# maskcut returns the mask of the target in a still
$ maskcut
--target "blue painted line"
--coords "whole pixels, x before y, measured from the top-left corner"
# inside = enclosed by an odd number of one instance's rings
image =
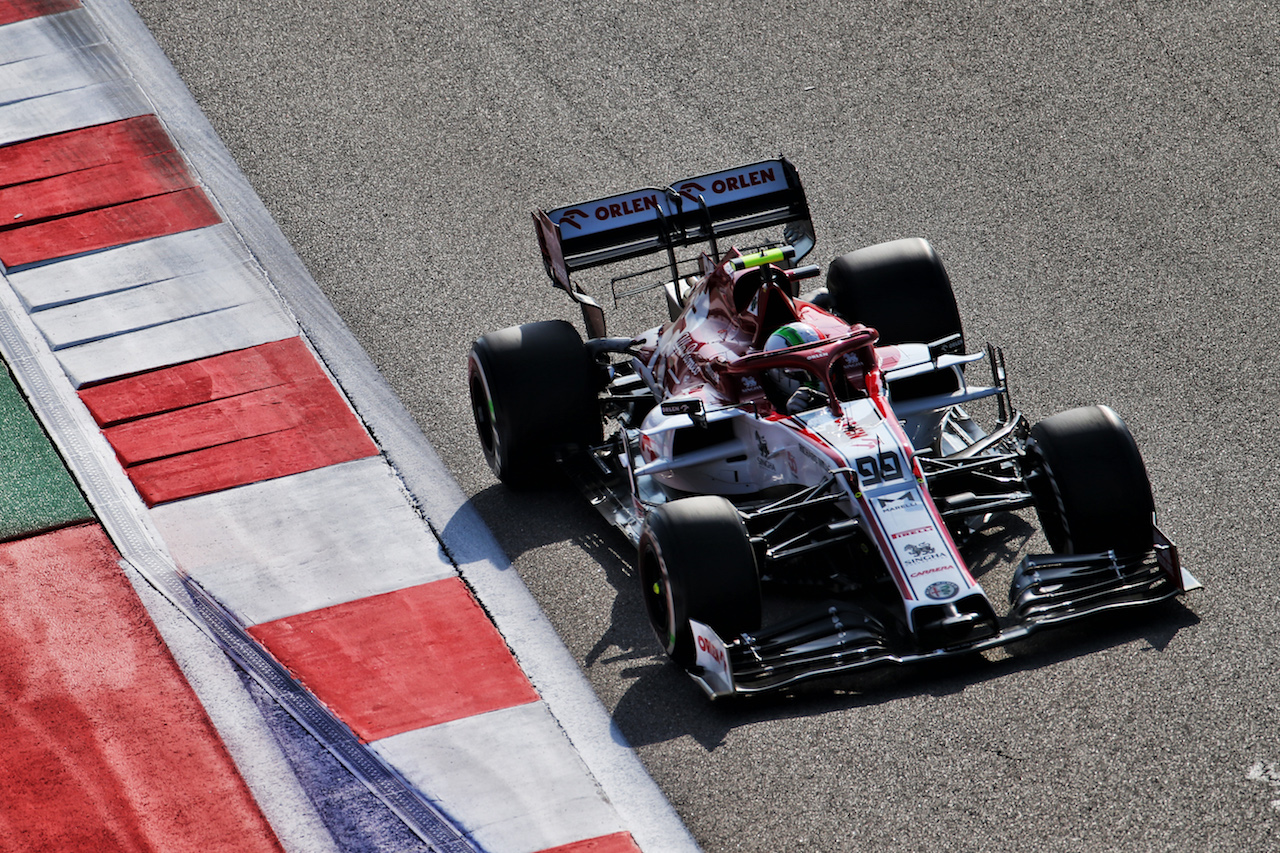
[[[258,707],[269,730],[275,738],[304,791],[312,801],[338,847],[344,853],[430,853],[434,848],[412,833],[400,819],[265,690],[240,667],[237,671],[248,693]]]

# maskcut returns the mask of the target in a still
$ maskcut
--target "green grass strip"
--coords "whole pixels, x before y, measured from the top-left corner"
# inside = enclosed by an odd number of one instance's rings
[[[93,514],[62,460],[19,389],[6,365],[0,371],[0,541],[14,539],[92,519]]]

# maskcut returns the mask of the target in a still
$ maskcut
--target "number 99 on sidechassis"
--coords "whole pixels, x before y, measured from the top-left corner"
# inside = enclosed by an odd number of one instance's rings
[[[1180,564],[1177,549],[1155,526],[1153,495],[1139,450],[1121,418],[1103,405],[1069,410],[1033,424],[1011,407],[1001,350],[968,353],[950,281],[935,250],[920,238],[865,247],[832,261],[823,287],[801,299],[799,282],[821,275],[820,267],[795,265],[814,247],[814,231],[805,195],[793,164],[780,159],[533,214],[544,262],[553,283],[580,304],[588,339],[564,321],[535,322],[487,334],[474,343],[469,360],[470,397],[483,452],[496,477],[515,489],[535,487],[563,469],[638,549],[637,569],[649,619],[666,653],[713,698],[773,689],[801,680],[886,663],[905,663],[991,648],[1070,619],[1168,599],[1201,586]],[[1013,573],[1007,612],[1000,617],[959,552],[995,515],[1034,506],[1053,554],[1025,557]],[[609,337],[600,305],[569,278],[574,271],[646,258],[665,254],[665,264],[612,278],[613,297],[663,291],[670,321],[630,337]],[[817,333],[796,346],[767,348],[770,333],[796,322]],[[782,238],[721,250],[725,237],[757,235],[781,224]],[[764,594],[779,591],[790,603],[781,617],[764,625]],[[985,399],[995,424],[984,430],[968,412]],[[676,251],[696,244],[703,252],[680,260]]]

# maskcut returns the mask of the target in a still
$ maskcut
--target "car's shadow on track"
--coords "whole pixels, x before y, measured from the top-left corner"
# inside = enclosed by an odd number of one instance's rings
[[[961,694],[974,686],[1057,665],[1136,642],[1146,642],[1145,651],[1163,652],[1178,632],[1199,622],[1199,618],[1179,601],[1094,616],[1075,624],[1033,635],[994,658],[979,654],[904,667],[891,666],[808,682],[778,692],[713,702],[705,698],[695,683],[660,655],[652,655],[647,663],[630,667],[624,674],[634,679],[613,711],[614,720],[633,746],[641,747],[689,736],[710,753],[727,741],[734,729],[770,721],[816,717],[923,697],[945,697]]]
[[[608,627],[593,639],[587,651],[579,652],[585,667],[649,660],[658,648],[645,615],[634,563],[634,551],[625,537],[582,501],[581,495],[566,485],[562,488],[550,488],[531,493],[516,493],[497,485],[471,498],[474,508],[486,519],[500,546],[515,564],[528,552],[566,543],[581,552],[584,563],[602,571],[610,593]],[[558,581],[572,588],[597,584],[593,579],[573,576],[574,567],[565,567]],[[528,575],[536,569],[522,565],[522,576],[536,596],[540,578]]]
[[[904,667],[889,666],[802,683],[773,693],[710,702],[692,680],[661,654],[646,617],[630,544],[570,489],[540,491],[535,499],[495,486],[472,499],[513,561],[529,551],[565,543],[581,551],[584,561],[603,571],[612,599],[604,632],[565,637],[591,678],[623,681],[611,714],[630,744],[641,747],[690,736],[708,752],[717,749],[736,728],[773,720],[814,717],[924,696],[952,696],[980,684],[1055,665],[1142,640],[1154,652],[1162,652],[1178,632],[1200,620],[1178,601],[1112,612],[1041,632],[996,651]],[[1019,514],[999,517],[960,548],[974,577],[981,582],[999,613],[1007,606],[1006,590],[1016,564],[1026,553],[1046,549],[1038,527]],[[570,586],[579,582],[570,573],[555,580]],[[540,579],[525,577],[532,588]]]
[[[614,719],[633,745],[644,746],[679,737],[693,737],[705,750],[714,751],[735,728],[790,718],[810,718],[925,696],[950,697],[980,684],[1054,666],[1136,642],[1145,642],[1146,650],[1162,653],[1180,630],[1198,624],[1199,618],[1178,600],[1106,613],[1056,628],[1045,629],[1011,645],[990,652],[901,667],[892,665],[803,683],[774,693],[710,702],[692,680],[660,655],[653,654],[624,673],[633,680],[614,710]],[[1026,553],[1046,549],[1038,527],[1015,514],[997,519],[961,549],[975,578],[982,582],[999,613],[1007,603],[1006,590],[1016,564]],[[657,724],[654,708],[663,709]],[[639,630],[648,631],[642,619]]]

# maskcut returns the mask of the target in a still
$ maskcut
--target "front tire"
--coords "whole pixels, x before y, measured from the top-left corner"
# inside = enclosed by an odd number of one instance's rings
[[[638,548],[639,575],[649,620],[665,652],[679,665],[690,669],[697,659],[689,619],[694,619],[708,625],[727,641],[742,633],[758,629],[761,619],[761,598],[759,578],[754,551],[737,509],[727,500],[718,496],[696,496],[661,505],[646,518]]]
[[[586,445],[600,442],[602,429],[596,393],[596,370],[575,327],[565,321],[553,320],[507,328],[485,335],[473,343],[468,368],[470,397],[473,415],[485,460],[501,482],[517,489],[533,486],[552,473],[556,446],[568,444]]]
[[[1149,550],[1153,545],[1154,502],[1146,469],[1135,440],[1121,418],[1107,406],[1092,406],[1068,410],[1045,419],[1033,426],[1027,452],[1033,466],[1029,480],[1039,518],[1050,546],[1058,553],[1075,554],[1103,552],[1134,553]]]

